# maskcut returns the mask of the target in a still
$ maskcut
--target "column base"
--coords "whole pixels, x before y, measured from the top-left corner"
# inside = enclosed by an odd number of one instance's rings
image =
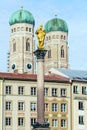
[[[34,128],[31,130],[50,130],[50,128]]]
[[[49,123],[45,124],[46,123],[42,124],[39,124],[38,122],[33,125],[33,129],[31,130],[50,130]]]

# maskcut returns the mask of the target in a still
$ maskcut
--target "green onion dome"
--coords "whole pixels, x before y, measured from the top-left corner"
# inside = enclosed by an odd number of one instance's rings
[[[28,23],[33,25],[34,26],[35,25],[35,21],[33,15],[29,12],[25,10],[21,9],[17,11],[12,14],[9,20],[9,24],[12,25],[16,24],[17,23]]]
[[[50,20],[45,24],[44,29],[46,32],[46,33],[54,31],[58,31],[67,32],[68,34],[68,28],[67,24],[64,20],[57,18],[55,18]]]

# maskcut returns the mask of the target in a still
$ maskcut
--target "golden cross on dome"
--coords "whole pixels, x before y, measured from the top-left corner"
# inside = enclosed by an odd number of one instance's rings
[[[23,10],[23,6],[21,6],[22,11]]]
[[[53,16],[57,17],[59,15],[56,14]]]

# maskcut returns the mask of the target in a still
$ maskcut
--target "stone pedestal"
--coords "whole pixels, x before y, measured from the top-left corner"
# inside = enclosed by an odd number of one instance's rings
[[[39,49],[34,52],[34,53],[37,58],[38,67],[37,80],[37,123],[33,125],[33,130],[49,130],[49,124],[45,124],[44,121],[44,58],[47,51],[48,50],[39,50]]]

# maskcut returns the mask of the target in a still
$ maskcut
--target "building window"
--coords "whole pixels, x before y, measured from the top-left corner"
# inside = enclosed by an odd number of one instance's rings
[[[17,27],[17,31],[20,31],[20,27]]]
[[[23,86],[19,86],[21,87],[18,87],[18,95],[23,95],[24,91],[24,87]]]
[[[58,104],[56,103],[52,103],[52,111],[55,112],[56,112],[58,108]]]
[[[16,43],[13,43],[13,52],[16,52]]]
[[[29,32],[31,32],[31,28],[29,28]]]
[[[24,110],[24,102],[18,102],[18,110]]]
[[[74,85],[73,88],[73,93],[78,94],[78,86]]]
[[[46,41],[48,41],[48,37],[46,37]]]
[[[52,119],[52,127],[58,127],[58,120],[56,119]]]
[[[12,66],[12,70],[15,70],[16,66],[14,63]]]
[[[48,50],[48,58],[51,58],[51,50]]]
[[[44,88],[44,96],[48,96],[48,88]]]
[[[61,97],[66,97],[66,89],[61,89]]]
[[[11,86],[6,86],[6,94],[11,94]]]
[[[84,124],[84,117],[83,116],[79,116],[79,124],[82,125]]]
[[[26,31],[28,31],[28,27],[26,27]]]
[[[6,126],[11,126],[11,117],[7,117],[6,116],[5,121]]]
[[[66,36],[64,36],[64,41],[66,38]]]
[[[24,31],[24,27],[21,27],[21,31]]]
[[[56,38],[59,39],[59,35],[56,35]]]
[[[26,51],[30,51],[30,46],[29,37],[26,42]]]
[[[66,112],[66,105],[67,104],[63,103],[61,105],[61,112]]]
[[[63,35],[61,35],[61,39],[63,39]]]
[[[57,96],[57,88],[52,88],[52,96]]]
[[[14,28],[14,32],[16,32],[16,28]]]
[[[66,121],[67,120],[63,119],[61,121],[61,126],[62,128],[66,128]]]
[[[36,111],[36,103],[34,102],[33,101],[30,105],[31,112],[32,111]]]
[[[51,40],[51,36],[49,36],[49,40]]]
[[[84,110],[83,102],[78,102],[78,109],[80,110]]]
[[[35,124],[36,122],[36,118],[31,118],[31,126]]]
[[[24,126],[24,119],[25,118],[22,117],[18,118],[18,126]]]
[[[11,110],[11,102],[7,101],[6,102],[6,110]]]
[[[55,35],[53,35],[52,38],[55,39]]]
[[[32,69],[32,64],[30,63],[27,64],[27,69],[30,69],[28,70]]]
[[[11,29],[12,34],[13,33],[13,29]]]
[[[82,87],[82,94],[87,94],[87,87],[83,86]]]
[[[64,58],[64,47],[62,45],[61,50],[61,58]]]
[[[44,110],[45,112],[49,111],[49,104],[48,103],[44,103]]]
[[[37,88],[33,87],[31,89],[31,95],[35,96],[36,94],[36,89]]]

